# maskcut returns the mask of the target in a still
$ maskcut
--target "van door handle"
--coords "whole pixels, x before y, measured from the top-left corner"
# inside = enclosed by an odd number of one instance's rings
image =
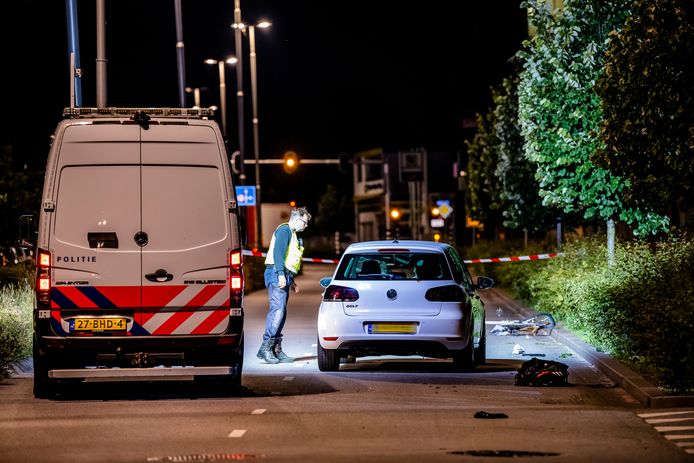
[[[169,273],[163,269],[159,269],[153,273],[144,274],[147,280],[154,282],[165,282],[169,281],[173,279],[173,275]]]

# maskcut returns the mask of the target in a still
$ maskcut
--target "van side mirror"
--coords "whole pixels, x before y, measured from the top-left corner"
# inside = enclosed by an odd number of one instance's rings
[[[33,214],[26,214],[19,217],[18,222],[18,226],[17,245],[23,247],[34,247],[36,244],[36,239],[35,218]]]

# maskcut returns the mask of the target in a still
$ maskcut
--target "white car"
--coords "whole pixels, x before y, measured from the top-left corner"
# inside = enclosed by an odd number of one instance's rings
[[[418,355],[437,358],[452,358],[455,366],[462,371],[468,371],[485,362],[485,334],[484,305],[475,291],[492,287],[495,283],[491,278],[480,276],[475,283],[455,248],[447,244],[425,241],[395,241],[358,242],[349,246],[340,260],[333,276],[321,279],[321,285],[325,288],[318,316],[318,366],[321,371],[338,371],[342,358],[381,355]]]

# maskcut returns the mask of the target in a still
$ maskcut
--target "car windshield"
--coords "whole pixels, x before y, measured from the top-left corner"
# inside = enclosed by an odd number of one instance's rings
[[[336,274],[336,279],[341,280],[395,279],[400,280],[447,280],[451,279],[450,273],[443,254],[439,253],[376,252],[372,253],[357,253],[346,255],[342,261]]]

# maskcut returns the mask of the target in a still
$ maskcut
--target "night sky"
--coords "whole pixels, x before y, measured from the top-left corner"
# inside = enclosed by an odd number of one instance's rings
[[[431,0],[427,2],[341,0],[241,0],[244,22],[268,19],[274,24],[269,30],[256,30],[261,158],[280,157],[288,149],[308,158],[334,158],[341,152],[351,153],[379,147],[391,152],[420,146],[432,151],[460,151],[474,132],[463,128],[463,120],[485,111],[491,102],[489,88],[513,71],[508,59],[519,49],[527,31],[525,10],[520,8],[520,0],[478,2],[459,0]],[[31,168],[43,169],[51,133],[69,99],[65,1],[7,0],[0,16],[0,34],[3,69],[3,109],[0,145],[10,144]],[[108,106],[178,106],[178,91],[173,0],[106,0]],[[234,53],[233,0],[182,0],[187,86],[202,87],[202,106],[219,105],[218,68],[202,63],[206,57],[220,58]],[[311,205],[328,183],[351,186],[351,176],[339,175],[335,167],[306,166],[290,177],[277,166],[263,166],[264,201],[277,202],[287,201],[287,189],[292,198]],[[96,55],[95,0],[78,0],[81,63],[83,71],[83,106],[96,106]],[[236,73],[232,66],[227,67],[228,126],[232,151],[237,146]],[[246,119],[246,157],[253,158],[248,40],[244,40],[244,80]],[[250,184],[254,167],[246,165]],[[191,94],[187,106],[194,105]]]

